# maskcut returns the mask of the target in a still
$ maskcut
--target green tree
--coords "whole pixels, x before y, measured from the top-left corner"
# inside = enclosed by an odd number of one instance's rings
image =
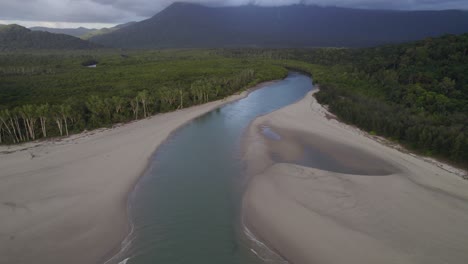
[[[145,119],[148,115],[148,104],[150,101],[150,96],[148,91],[147,90],[143,90],[137,94],[137,100],[141,103],[143,111],[143,115]]]
[[[438,90],[442,93],[446,95],[447,95],[451,94],[454,90],[456,85],[456,82],[453,80],[447,77],[444,77],[440,83],[438,85]]]
[[[26,124],[27,130],[29,134],[29,137],[33,140],[35,140],[36,136],[35,129],[35,125],[37,121],[38,116],[37,113],[37,108],[33,105],[24,105],[21,109],[21,113],[22,117]]]
[[[68,124],[68,120],[71,119],[73,110],[72,111],[72,107],[69,105],[62,105],[64,104],[60,105],[58,109],[61,116],[61,120],[63,121],[65,129],[66,136],[70,135],[69,134]]]
[[[38,106],[36,109],[36,111],[40,121],[41,129],[42,133],[44,138],[47,137],[47,120],[50,114],[50,108],[49,104],[45,104]]]

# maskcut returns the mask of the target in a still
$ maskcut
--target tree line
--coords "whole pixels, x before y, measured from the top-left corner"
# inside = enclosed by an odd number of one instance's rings
[[[314,81],[320,85],[320,92],[315,95],[320,103],[328,105],[330,110],[342,120],[368,131],[391,139],[421,153],[451,161],[464,167],[468,167],[468,74],[468,34],[458,36],[449,35],[438,38],[431,38],[411,43],[364,49],[342,50],[344,49],[308,50],[297,51],[304,55],[301,63],[295,54],[294,60],[281,62],[287,66],[309,72],[313,75]]]
[[[0,143],[7,144],[24,142],[44,138],[67,135],[87,129],[91,129],[148,117],[155,114],[184,108],[223,98],[254,84],[261,80],[257,78],[254,70],[246,69],[231,77],[221,78],[210,77],[197,80],[188,87],[156,87],[150,90],[146,89],[134,93],[129,91],[127,95],[115,95],[111,96],[91,95],[84,100],[68,98],[64,104],[28,104],[0,111]]]
[[[467,115],[459,113],[452,115],[437,114],[435,115],[425,112],[418,112],[398,104],[390,103],[382,104],[381,100],[340,89],[335,86],[326,84],[320,84],[320,91],[316,96],[317,100],[322,104],[328,105],[330,110],[334,113],[342,120],[348,123],[356,125],[361,128],[372,133],[378,134],[399,142],[412,149],[420,151],[427,155],[441,157],[455,162],[466,167],[468,159],[468,140]]]

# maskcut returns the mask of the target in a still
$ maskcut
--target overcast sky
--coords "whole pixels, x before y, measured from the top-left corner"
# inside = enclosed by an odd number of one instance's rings
[[[16,23],[25,26],[72,27],[82,26],[89,27],[103,27],[131,21],[138,21],[150,17],[176,1],[172,0],[0,0],[0,24]],[[301,3],[360,8],[392,9],[407,10],[420,10],[463,9],[468,10],[468,0],[187,0],[183,2],[193,2],[214,5],[231,5],[253,4],[267,6],[271,6]]]

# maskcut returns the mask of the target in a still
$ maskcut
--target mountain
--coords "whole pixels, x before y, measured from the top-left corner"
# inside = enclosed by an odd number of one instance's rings
[[[72,36],[39,31],[34,31],[18,25],[12,24],[14,25],[6,25],[0,26],[0,50],[9,50],[32,49],[90,49],[99,47],[102,45],[95,44]]]
[[[82,27],[76,28],[59,28],[37,27],[31,27],[30,29],[34,31],[43,31],[53,33],[64,34],[85,39],[85,40],[98,35],[106,34],[133,24],[137,22],[127,22],[129,23],[122,24],[109,28],[95,29],[91,29]]]
[[[30,29],[34,31],[42,31],[59,34],[64,34],[76,37],[80,37],[93,31],[95,31],[98,29],[90,29],[82,27],[76,28],[58,28],[38,27],[31,27]]]
[[[137,23],[136,21],[130,21],[132,22],[122,23],[124,24],[119,24],[112,28],[114,28],[119,29],[127,27],[133,25]]]
[[[273,7],[261,7],[252,5],[233,7],[209,7],[196,4],[176,3],[148,19],[111,33],[91,38],[91,41],[105,45],[126,48],[168,48],[233,47],[251,46],[256,47],[291,47],[336,46],[358,47],[415,40],[431,36],[437,36],[447,33],[457,34],[468,32],[468,12],[455,10],[441,11],[407,11],[367,10],[332,7],[323,7],[308,5],[296,5]]]
[[[86,34],[81,35],[80,38],[87,40],[93,37],[101,35],[108,34],[117,30],[134,24],[138,22],[128,22],[128,23],[116,25],[116,26],[109,28],[96,29],[86,33]]]

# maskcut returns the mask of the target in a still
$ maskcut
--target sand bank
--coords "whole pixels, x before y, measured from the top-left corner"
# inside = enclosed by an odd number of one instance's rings
[[[103,129],[75,135],[59,140],[29,143],[17,146],[0,147],[0,263],[16,264],[43,263],[65,263],[78,264],[102,263],[118,251],[129,230],[126,208],[128,194],[145,168],[150,157],[159,145],[176,129],[185,123],[226,103],[245,97],[247,92],[226,99],[169,113],[157,115],[147,119],[130,123],[111,129]]]
[[[290,263],[299,264],[348,263],[352,264],[373,263],[467,263],[468,256],[468,182],[461,177],[462,171],[391,147],[355,128],[339,122],[309,94],[305,98],[294,104],[257,119],[250,126],[245,139],[244,146],[248,172],[251,177],[243,201],[243,220],[247,227],[260,239]]]

